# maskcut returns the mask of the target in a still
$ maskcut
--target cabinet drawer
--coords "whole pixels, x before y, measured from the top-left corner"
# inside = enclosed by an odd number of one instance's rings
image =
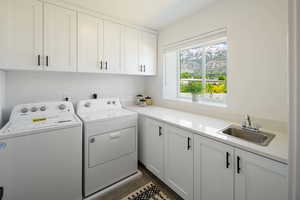
[[[89,155],[88,161],[89,165],[89,169],[96,166],[119,158],[127,154],[133,153],[136,149],[136,129],[134,128],[130,128],[117,131],[111,132],[105,134],[89,137],[88,151]]]

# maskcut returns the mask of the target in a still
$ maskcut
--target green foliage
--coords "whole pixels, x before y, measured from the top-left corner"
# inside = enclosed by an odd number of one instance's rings
[[[187,84],[186,84],[185,88],[186,92],[194,94],[200,94],[202,91],[202,82],[200,81],[191,81]]]
[[[192,74],[188,72],[182,72],[181,75],[182,80],[183,79],[187,79],[192,78]]]
[[[218,80],[226,80],[226,76],[224,75],[220,75],[218,78]]]
[[[200,79],[203,77],[198,73],[193,73],[195,74],[187,72],[182,72],[180,77],[182,78],[180,79],[193,79],[191,78],[196,79]]]
[[[196,79],[202,79],[202,76],[199,74],[194,74],[193,78]]]

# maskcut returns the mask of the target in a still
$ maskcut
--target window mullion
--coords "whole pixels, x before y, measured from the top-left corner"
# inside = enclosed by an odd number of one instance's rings
[[[203,49],[202,54],[202,86],[204,92],[206,88],[206,53]]]

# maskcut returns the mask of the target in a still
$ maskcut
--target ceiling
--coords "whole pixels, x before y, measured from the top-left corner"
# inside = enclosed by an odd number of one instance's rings
[[[158,30],[171,23],[183,17],[193,14],[202,8],[217,0],[64,0],[71,3],[72,3],[91,9],[98,11],[106,15],[130,22],[135,24],[140,25],[154,29]]]

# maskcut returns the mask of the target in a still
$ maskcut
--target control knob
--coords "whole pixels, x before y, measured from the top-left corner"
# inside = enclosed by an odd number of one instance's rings
[[[31,112],[35,112],[39,109],[36,107],[32,107],[31,110]]]
[[[28,108],[25,107],[21,109],[21,113],[25,114],[26,113],[29,111]]]
[[[90,104],[92,103],[88,102],[83,105],[87,108],[88,108],[92,105]]]
[[[46,110],[46,106],[41,106],[40,109],[40,111],[45,111]]]
[[[61,104],[57,107],[61,110],[65,110],[66,109],[66,105],[65,104]]]

